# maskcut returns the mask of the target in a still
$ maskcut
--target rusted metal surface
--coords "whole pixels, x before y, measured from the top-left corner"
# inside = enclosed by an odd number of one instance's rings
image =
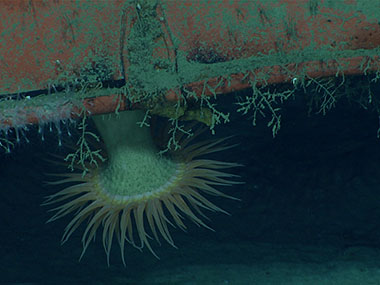
[[[80,76],[79,72],[87,64],[97,64],[91,60],[96,56],[111,59],[117,59],[119,54],[120,26],[120,15],[121,1],[38,1],[13,0],[0,2],[0,31],[1,35],[0,48],[1,71],[0,80],[0,94],[13,93],[48,88],[55,81],[65,80],[65,76],[70,76],[63,71],[76,73]],[[121,72],[117,60],[109,62],[113,78],[121,78]]]
[[[145,95],[156,92],[165,96],[167,100],[177,100],[179,96],[196,95],[214,95],[247,88],[254,84],[269,84],[289,81],[299,76],[312,78],[342,74],[361,74],[379,70],[380,63],[377,55],[380,44],[380,3],[365,1],[294,1],[290,0],[270,1],[189,1],[127,1],[121,0],[99,1],[39,1],[14,0],[0,2],[0,107],[7,95],[37,90],[52,90],[57,87],[77,89],[83,85],[122,80],[128,88]],[[90,99],[92,93],[87,93],[81,100],[91,114],[111,112],[115,110],[115,99],[111,96]],[[33,114],[33,108],[41,108],[30,103],[23,123],[19,121],[18,125],[48,120],[48,116]],[[14,126],[11,119],[0,116],[1,128]],[[70,114],[75,117],[78,112],[78,105],[73,105]],[[124,110],[127,105],[117,106]],[[60,110],[49,110],[56,113]]]

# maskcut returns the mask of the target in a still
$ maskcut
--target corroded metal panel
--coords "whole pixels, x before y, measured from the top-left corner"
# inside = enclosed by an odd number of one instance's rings
[[[176,100],[182,96],[194,96],[215,95],[258,85],[290,81],[299,78],[303,80],[318,77],[378,72],[380,64],[378,56],[380,43],[380,3],[369,1],[325,1],[321,0],[299,1],[282,0],[250,1],[184,1],[129,1],[125,0],[95,1],[34,1],[18,0],[0,2],[0,104],[2,128],[58,119],[78,115],[78,110],[83,107],[91,114],[111,112],[115,109],[115,100],[122,100],[121,104],[116,104],[120,109],[132,107],[126,100],[143,101],[149,98],[161,97],[165,100]],[[54,92],[54,96],[38,98],[28,97],[28,101],[8,103],[5,99],[12,94],[12,100],[21,93],[45,89],[44,95]],[[120,84],[116,86],[111,84],[112,90],[103,83],[120,80]],[[127,95],[122,98],[115,99],[119,94]]]

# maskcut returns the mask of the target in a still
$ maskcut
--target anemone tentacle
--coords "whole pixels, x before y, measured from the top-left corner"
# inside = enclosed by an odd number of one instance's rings
[[[232,199],[237,199],[216,189],[217,186],[226,186],[238,184],[235,180],[237,176],[221,171],[225,169],[240,166],[236,163],[218,161],[204,158],[208,154],[226,150],[232,146],[224,146],[225,139],[193,143],[193,138],[181,138],[181,148],[172,154],[173,160],[159,155],[151,140],[150,134],[144,128],[136,127],[136,123],[141,117],[141,113],[125,114],[108,121],[100,118],[96,118],[96,124],[105,143],[105,150],[108,156],[106,162],[100,163],[98,168],[90,168],[86,176],[75,173],[58,174],[61,180],[50,183],[56,185],[71,183],[68,187],[55,194],[48,196],[44,205],[61,204],[50,211],[56,212],[47,222],[51,222],[70,214],[75,214],[64,230],[62,243],[66,242],[70,237],[86,220],[87,222],[82,238],[83,249],[80,258],[81,260],[91,241],[95,239],[97,230],[103,226],[102,241],[109,265],[111,248],[115,235],[120,247],[122,261],[125,266],[125,241],[139,249],[147,247],[152,254],[158,258],[150,243],[150,238],[160,243],[160,236],[171,245],[175,247],[168,225],[186,230],[184,219],[187,218],[196,224],[212,230],[204,221],[208,219],[203,210],[218,212],[228,213],[207,199],[204,194]]]

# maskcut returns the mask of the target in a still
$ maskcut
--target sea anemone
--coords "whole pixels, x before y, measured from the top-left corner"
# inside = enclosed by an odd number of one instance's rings
[[[140,111],[126,111],[118,115],[94,117],[95,124],[103,140],[107,160],[98,166],[90,168],[88,173],[84,176],[79,172],[60,174],[63,179],[50,183],[57,185],[71,183],[68,187],[55,194],[48,196],[45,205],[61,203],[58,207],[51,210],[56,212],[49,222],[56,220],[73,212],[74,216],[65,229],[62,239],[62,243],[66,242],[77,228],[85,221],[88,221],[82,237],[83,249],[80,260],[91,242],[95,238],[97,229],[103,226],[102,239],[108,263],[114,235],[120,246],[122,262],[125,266],[124,248],[126,241],[140,250],[145,246],[157,257],[152,248],[149,240],[153,238],[159,242],[159,235],[171,245],[175,246],[167,224],[185,229],[184,216],[196,224],[211,229],[204,221],[206,217],[202,209],[227,213],[205,198],[204,194],[236,199],[215,189],[216,186],[226,186],[238,183],[234,179],[236,175],[222,172],[221,169],[235,167],[239,164],[206,159],[204,155],[227,149],[230,147],[223,145],[224,139],[192,143],[193,137],[179,137],[180,149],[171,153],[170,158],[159,154],[148,127],[141,127],[136,123],[143,119],[144,113]]]

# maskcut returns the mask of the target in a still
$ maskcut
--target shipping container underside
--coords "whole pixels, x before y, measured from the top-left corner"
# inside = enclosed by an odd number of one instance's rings
[[[327,112],[342,98],[348,99],[376,112],[380,109],[376,88],[380,73],[379,47],[380,39],[379,11],[365,1],[350,1],[345,5],[324,1],[213,1],[209,2],[187,1],[115,1],[46,2],[42,1],[4,1],[0,7],[1,20],[0,63],[0,133],[3,147],[8,148],[10,134],[17,130],[26,130],[29,124],[46,125],[80,117],[137,109],[144,109],[151,115],[158,115],[177,120],[196,120],[206,124],[212,129],[218,124],[228,120],[228,116],[218,109],[218,99],[222,94],[236,98],[235,110],[250,117],[266,113],[274,135],[278,132],[281,106],[300,92],[311,94],[307,99],[316,112]]]

